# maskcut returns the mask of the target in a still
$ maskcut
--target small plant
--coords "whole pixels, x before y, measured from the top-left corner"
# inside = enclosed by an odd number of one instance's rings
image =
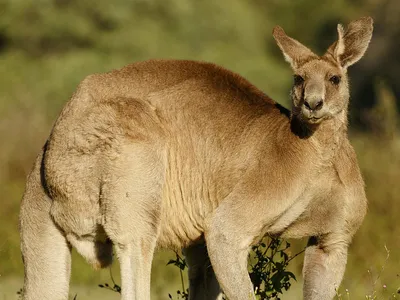
[[[262,242],[252,248],[252,252],[250,255],[250,269],[249,274],[254,286],[255,294],[260,299],[273,299],[280,300],[279,295],[290,288],[291,284],[291,279],[296,280],[295,275],[291,272],[287,271],[287,267],[290,261],[304,251],[304,250],[291,257],[286,253],[291,244],[278,238],[268,238],[268,243]]]
[[[366,297],[366,299],[370,300],[374,300],[377,299],[377,291],[376,289],[378,281],[384,271],[386,265],[388,261],[390,256],[390,252],[386,246],[385,244],[386,255],[387,254],[384,264],[381,267],[381,269],[375,279],[374,279],[372,274],[370,270],[367,271],[369,275],[371,282],[371,291]],[[386,288],[386,285],[384,285],[384,288]]]
[[[121,289],[120,285],[116,284],[116,283],[113,277],[111,267],[109,270],[110,272],[110,276],[112,281],[112,285],[107,284],[109,283],[99,284],[98,287],[110,290],[117,293],[121,294]]]
[[[185,289],[184,279],[183,277],[183,273],[187,266],[185,259],[184,259],[176,252],[175,251],[176,257],[177,258],[173,260],[169,260],[169,263],[168,261],[167,265],[171,265],[171,264],[179,268],[181,281],[182,289],[182,291],[179,290],[175,293],[177,293],[177,299],[188,300],[189,298],[188,289]],[[169,299],[173,299],[172,295],[168,293]]]
[[[18,300],[22,300],[23,298],[23,289],[21,288],[17,291],[18,299]]]
[[[189,299],[188,289],[186,292],[182,292],[179,290],[175,293],[177,293],[177,300],[181,300],[179,299],[185,300]],[[169,299],[174,299],[171,294],[168,294]]]
[[[103,288],[119,293],[121,293],[121,287],[119,285],[115,284],[112,286],[111,286],[107,283],[103,283],[105,284],[101,284],[97,285],[101,288]]]
[[[366,294],[364,299],[369,300],[376,300],[381,299],[385,295],[389,297],[385,299],[398,299],[398,295],[400,294],[400,287],[394,292],[390,292],[390,295],[388,295],[389,292],[386,284],[378,285],[378,282],[382,275],[389,260],[390,255],[390,251],[388,249],[385,244],[386,258],[378,273],[375,278],[370,270],[367,270],[370,280],[371,286],[370,291]],[[341,300],[351,300],[349,289],[345,289],[345,297],[338,289],[336,292],[336,298],[334,299]],[[400,277],[398,274],[397,277]]]
[[[290,261],[303,252],[304,250],[291,257],[287,253],[290,246],[289,243],[278,238],[271,238],[267,238],[268,243],[262,242],[252,248],[249,258],[249,263],[250,269],[249,274],[254,286],[255,293],[258,299],[265,299],[280,300],[279,295],[290,288],[292,279],[296,281],[295,276],[292,272],[287,271],[287,267]],[[167,265],[172,264],[179,268],[180,272],[182,287],[182,291],[178,290],[177,293],[177,300],[181,299],[185,300],[189,299],[188,295],[188,291],[185,287],[183,277],[183,273],[187,266],[185,260],[176,252],[176,259],[169,261]],[[169,300],[174,298],[169,293]]]

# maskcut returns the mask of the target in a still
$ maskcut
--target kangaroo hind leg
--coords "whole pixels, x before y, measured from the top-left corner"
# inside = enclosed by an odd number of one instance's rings
[[[28,178],[24,195],[22,200],[19,219],[20,226],[21,246],[22,255],[24,266],[24,276],[23,299],[28,300],[40,299],[43,300],[68,300],[71,258],[70,255],[70,247],[63,233],[54,222],[50,214],[50,209],[52,200],[48,197],[42,185],[41,171],[42,159],[42,154],[37,159],[33,170]]]
[[[207,249],[205,243],[200,243],[202,244],[197,244],[184,249],[183,252],[185,256],[188,265],[189,287],[189,300],[217,300],[222,299],[222,293],[212,267],[210,260],[208,256]]]
[[[104,211],[104,229],[115,246],[116,254],[120,262],[121,273],[122,295],[122,300],[135,299],[150,300],[150,283],[151,267],[159,231],[160,222],[163,173],[163,166],[160,157],[150,149],[139,145],[131,145],[127,154],[121,156],[110,169],[110,174],[102,189],[102,211]]]

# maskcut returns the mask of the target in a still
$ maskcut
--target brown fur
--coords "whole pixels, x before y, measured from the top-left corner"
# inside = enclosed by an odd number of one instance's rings
[[[364,18],[350,24],[346,32],[339,30],[339,39],[323,57],[318,57],[307,48],[289,37],[278,26],[274,31],[274,37],[297,75],[304,77],[304,82],[294,85],[292,92],[293,105],[291,113],[278,105],[242,77],[213,64],[190,61],[151,61],[136,63],[108,73],[91,75],[83,81],[60,115],[28,181],[21,209],[21,243],[25,266],[24,299],[66,299],[68,294],[69,264],[69,243],[94,266],[103,267],[111,263],[111,241],[121,264],[122,282],[122,299],[150,299],[150,263],[156,246],[177,249],[184,247],[189,265],[191,299],[216,299],[221,296],[217,280],[229,299],[254,299],[246,264],[249,247],[267,233],[289,237],[313,237],[306,252],[304,271],[304,299],[332,299],[345,269],[347,247],[366,213],[366,201],[363,183],[354,152],[347,138],[347,109],[349,96],[346,67],[360,59],[367,47],[372,31],[372,19]],[[331,82],[334,75],[340,76],[341,82],[337,86]],[[48,277],[51,272],[58,272],[57,280]],[[45,283],[49,289],[40,288]]]

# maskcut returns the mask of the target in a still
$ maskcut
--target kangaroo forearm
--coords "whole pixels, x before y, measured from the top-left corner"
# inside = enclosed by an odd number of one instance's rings
[[[304,300],[328,300],[333,299],[342,280],[347,260],[347,249],[343,247],[339,247],[334,249],[324,249],[317,245],[313,246],[309,246],[306,251],[303,271],[304,279],[304,286],[303,290]]]

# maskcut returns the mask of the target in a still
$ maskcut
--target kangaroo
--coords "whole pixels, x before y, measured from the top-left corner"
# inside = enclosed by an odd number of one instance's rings
[[[350,23],[347,28],[337,25],[338,39],[321,57],[288,36],[279,25],[272,30],[274,38],[294,72],[294,84],[291,91],[292,107],[290,111],[276,103],[241,76],[210,63],[178,60],[157,60],[135,63],[108,73],[91,75],[84,79],[62,111],[28,178],[20,213],[21,246],[25,272],[24,299],[68,299],[71,256],[72,246],[97,269],[111,264],[113,247],[121,266],[122,299],[150,299],[150,274],[153,255],[156,247],[184,250],[189,267],[190,300],[219,299],[222,291],[231,300],[256,299],[247,269],[248,249],[267,234],[290,238],[310,237],[305,254],[303,298],[307,300],[324,300],[333,298],[344,274],[349,244],[366,214],[367,204],[363,181],[353,149],[347,137],[349,92],[347,69],[364,55],[372,35],[373,21],[369,16]]]

